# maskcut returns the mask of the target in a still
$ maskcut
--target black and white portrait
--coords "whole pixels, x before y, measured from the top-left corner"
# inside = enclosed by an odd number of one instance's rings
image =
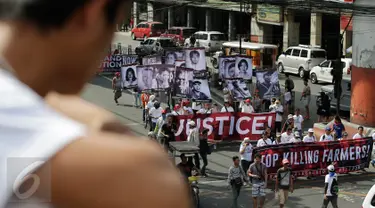
[[[186,66],[185,61],[183,60],[178,60],[175,62],[175,66],[177,67],[181,67],[185,68]]]
[[[142,65],[147,65],[162,64],[162,57],[158,55],[154,55],[150,56],[147,56],[142,58]]]
[[[204,48],[194,48],[192,49],[185,49],[185,58],[186,68],[191,68],[197,71],[204,70],[206,70],[206,61],[205,52]]]
[[[256,74],[257,82],[256,86],[259,92],[259,96],[264,99],[270,99],[274,97],[278,97],[280,94],[280,88],[279,83],[278,74],[277,70],[269,70],[265,71],[257,71]]]
[[[225,62],[224,63],[224,78],[227,79],[234,79],[238,78],[238,73],[236,69],[235,61],[227,61]]]
[[[195,79],[189,82],[190,88],[190,93],[189,98],[196,100],[207,100],[211,99],[210,88],[209,90],[208,80],[206,79]]]
[[[137,82],[136,69],[136,65],[132,65],[130,66],[125,66],[121,68],[122,84],[124,88],[129,88],[136,87],[138,83]]]
[[[238,78],[241,78],[247,80],[252,79],[252,58],[241,56],[237,56],[236,59],[236,73],[238,74]]]
[[[152,89],[152,84],[153,70],[154,70],[152,66],[151,65],[147,65],[145,66],[137,66],[137,83],[139,91],[148,90]]]
[[[175,65],[177,60],[178,60],[177,53],[174,51],[167,51],[165,54],[165,59],[164,63],[168,65]]]
[[[193,76],[194,74],[193,69],[184,68],[180,67],[176,67],[175,77],[175,81],[173,85],[174,93],[176,96],[181,97],[188,97],[189,95],[190,90],[189,81],[193,80]]]
[[[174,81],[174,76],[175,66],[171,65],[153,65],[152,87],[152,89],[158,90],[167,89],[171,87]]]
[[[240,79],[236,80],[226,80],[227,87],[230,92],[231,90],[231,93],[234,99],[237,100],[243,100],[243,99],[251,97],[251,93],[247,86],[246,82],[244,80]]]
[[[226,68],[227,67],[230,65],[228,64],[235,63],[236,59],[236,57],[234,56],[220,56],[219,59],[219,78],[224,79],[226,77],[226,73],[225,72],[227,71]]]

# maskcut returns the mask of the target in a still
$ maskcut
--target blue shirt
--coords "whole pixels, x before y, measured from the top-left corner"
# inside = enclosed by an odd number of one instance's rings
[[[345,128],[343,124],[341,123],[338,124],[334,123],[333,125],[333,129],[335,132],[335,136],[336,134],[337,138],[342,138],[342,132],[345,131]]]

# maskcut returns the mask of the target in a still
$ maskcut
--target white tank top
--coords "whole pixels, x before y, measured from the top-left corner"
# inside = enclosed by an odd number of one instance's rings
[[[4,70],[0,69],[0,167],[0,207],[30,207],[31,203],[24,203],[31,198],[26,195],[15,194],[13,190],[14,184],[17,184],[17,178],[26,176],[35,171],[45,161],[53,156],[73,140],[86,134],[86,130],[84,126],[54,111],[45,104],[43,99],[28,87],[15,78],[12,74]],[[46,206],[39,204],[38,208],[43,207],[48,207],[50,203],[45,203]],[[21,200],[24,196],[26,199]],[[21,203],[14,203],[15,201]]]

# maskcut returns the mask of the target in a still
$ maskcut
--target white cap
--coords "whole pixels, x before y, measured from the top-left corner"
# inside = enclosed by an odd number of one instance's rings
[[[193,121],[190,121],[187,123],[191,126],[195,126],[197,124]]]
[[[309,128],[308,131],[310,133],[314,133],[314,132],[313,128]]]
[[[300,134],[297,130],[295,133],[294,131],[294,136],[298,138],[300,137]]]
[[[335,169],[336,168],[332,165],[330,165],[327,167],[328,171],[333,172]]]
[[[246,139],[245,137],[243,141],[246,142],[250,142],[251,141],[250,138],[246,137]]]
[[[290,113],[288,116],[288,119],[292,119],[293,117],[292,113],[291,115]]]
[[[155,95],[151,95],[149,98],[150,101],[153,101],[155,99]]]

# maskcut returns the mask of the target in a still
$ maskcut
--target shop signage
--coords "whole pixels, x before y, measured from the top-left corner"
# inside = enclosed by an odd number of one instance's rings
[[[261,5],[257,5],[257,21],[261,23],[271,24],[280,25],[283,23],[283,17],[282,8],[279,6],[274,5],[260,4]]]
[[[340,26],[341,30],[343,30],[347,27],[347,29],[348,31],[352,31],[353,29],[353,18],[351,21],[349,20],[351,19],[351,15],[342,15],[340,18]],[[348,28],[347,26],[348,24],[349,24]],[[348,22],[350,21],[350,23]]]

